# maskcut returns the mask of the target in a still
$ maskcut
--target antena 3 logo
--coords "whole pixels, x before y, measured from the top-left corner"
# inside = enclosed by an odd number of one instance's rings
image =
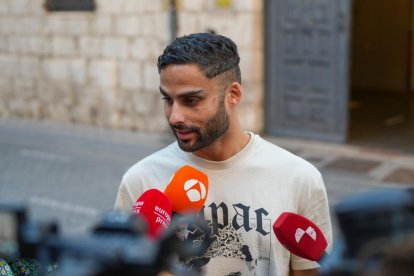
[[[206,187],[201,181],[194,179],[189,179],[191,180],[187,180],[184,184],[184,189],[188,198],[191,202],[196,202],[202,200],[206,197],[207,191],[206,192]]]
[[[316,241],[317,235],[315,229],[310,226],[309,226],[305,232],[303,229],[299,228],[296,230],[295,235],[296,242],[299,243],[305,233],[309,235],[314,241]]]

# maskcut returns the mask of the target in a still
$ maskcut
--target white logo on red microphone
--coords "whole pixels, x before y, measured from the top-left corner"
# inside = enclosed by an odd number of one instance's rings
[[[132,213],[137,214],[139,214],[141,210],[141,208],[144,204],[144,202],[142,201],[138,201],[133,205],[132,209]]]
[[[190,179],[184,183],[184,189],[186,192],[187,197],[188,197],[191,202],[194,202],[202,200],[206,197],[206,190],[205,186],[201,181],[194,179]]]
[[[315,242],[317,237],[315,229],[310,226],[309,226],[305,232],[303,229],[299,228],[296,230],[295,235],[296,242],[299,243],[305,233],[309,235]]]

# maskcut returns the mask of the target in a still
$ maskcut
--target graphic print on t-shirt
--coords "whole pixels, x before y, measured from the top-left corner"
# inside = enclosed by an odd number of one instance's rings
[[[201,244],[205,239],[207,234],[210,238],[208,249],[200,256],[194,256],[181,261],[192,268],[201,268],[215,259],[224,258],[233,259],[233,263],[238,264],[233,266],[229,265],[225,275],[243,275],[247,273],[250,275],[256,275],[257,268],[260,267],[260,271],[268,271],[270,263],[271,235],[271,219],[267,217],[268,213],[265,209],[261,208],[254,210],[249,206],[240,203],[227,206],[224,202],[218,204],[212,203],[204,208],[200,215],[206,217],[206,221],[210,227],[210,233],[203,233],[199,228],[189,226],[186,238],[192,240],[194,244]]]

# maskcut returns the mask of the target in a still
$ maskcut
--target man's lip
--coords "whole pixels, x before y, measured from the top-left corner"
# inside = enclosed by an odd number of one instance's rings
[[[176,129],[175,131],[178,138],[178,139],[183,140],[188,140],[188,139],[192,138],[193,134],[193,131],[189,130],[178,130]]]

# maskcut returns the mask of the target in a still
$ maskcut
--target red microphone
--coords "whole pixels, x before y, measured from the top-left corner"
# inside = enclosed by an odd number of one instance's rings
[[[145,219],[147,223],[148,227],[148,233],[150,237],[156,238],[160,236],[168,226],[171,220],[172,212],[172,207],[171,203],[169,199],[165,194],[160,191],[156,189],[151,189],[146,191],[139,197],[135,203],[132,208],[132,213],[136,214]]]
[[[273,225],[273,229],[276,236],[279,241],[287,250],[296,255],[303,258],[314,261],[319,261],[326,255],[325,250],[327,247],[327,242],[324,235],[318,226],[308,219],[300,215],[288,212],[283,212],[278,218]]]
[[[170,182],[167,186],[164,192],[168,197],[171,200],[173,211],[180,214],[185,214],[191,212],[197,213],[201,211],[207,198],[208,190],[208,176],[204,173],[190,166],[186,165],[175,172]]]

